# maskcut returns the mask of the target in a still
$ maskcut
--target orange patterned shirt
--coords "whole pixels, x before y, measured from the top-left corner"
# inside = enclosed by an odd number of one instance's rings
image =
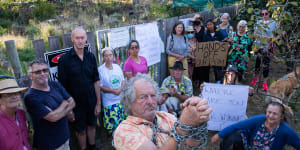
[[[114,145],[117,150],[135,150],[139,148],[144,142],[151,141],[153,133],[152,127],[145,125],[139,123],[146,122],[150,124],[154,124],[153,123],[141,118],[136,117],[132,116],[128,116],[128,118],[121,123],[117,128],[114,134]],[[157,121],[159,128],[168,131],[172,128],[174,123],[177,119],[176,117],[171,114],[161,111],[157,112],[156,113]],[[156,143],[157,141],[157,146],[160,147],[167,141],[169,137],[167,134],[158,132],[157,134]]]

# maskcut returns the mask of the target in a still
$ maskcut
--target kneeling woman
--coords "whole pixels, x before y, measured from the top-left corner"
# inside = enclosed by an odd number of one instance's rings
[[[122,71],[118,64],[113,64],[113,57],[114,59],[113,50],[110,48],[105,48],[102,50],[102,54],[105,64],[101,65],[98,69],[100,80],[101,93],[103,105],[103,112],[104,114],[103,119],[104,127],[109,130],[110,133],[112,133],[122,121],[126,119],[125,117],[124,110],[120,103],[120,99],[119,95],[121,91],[125,84],[124,80],[124,76]]]
[[[300,148],[300,139],[296,132],[286,123],[284,121],[284,115],[286,110],[292,111],[288,107],[282,104],[281,101],[273,101],[267,106],[266,115],[258,115],[242,121],[231,125],[225,128],[217,134],[212,137],[211,142],[214,145],[221,137],[223,140],[220,145],[220,149],[225,150],[229,149],[233,144],[235,149],[248,149],[281,150],[286,144],[291,146],[299,150]],[[239,145],[240,147],[236,146]]]

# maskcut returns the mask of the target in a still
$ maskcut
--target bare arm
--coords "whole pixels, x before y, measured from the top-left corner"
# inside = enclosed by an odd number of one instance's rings
[[[207,100],[200,99],[199,97],[190,97],[185,104],[185,107],[181,107],[184,109],[180,118],[180,122],[187,125],[198,126],[205,122],[209,121],[209,115],[212,111],[212,108],[207,105]],[[176,150],[177,148],[176,142],[174,138],[173,137],[169,137],[169,138],[164,144],[161,148],[157,148],[150,140],[148,141],[143,143],[138,149],[139,150]],[[193,147],[193,146],[197,146],[201,143],[198,142],[193,140],[192,138],[188,138],[185,142],[186,142],[188,146]],[[181,136],[187,133],[178,128],[176,128],[177,134],[178,132]]]
[[[63,100],[61,104],[58,108],[53,111],[51,110],[52,111],[43,118],[51,122],[56,122],[64,117],[75,107],[75,103],[73,99],[73,98],[70,97],[68,100]]]
[[[100,80],[99,80],[95,82],[94,81],[94,86],[96,95],[97,101],[95,109],[95,114],[96,116],[99,115],[100,111],[101,113],[101,102],[100,89],[101,91],[100,86]]]

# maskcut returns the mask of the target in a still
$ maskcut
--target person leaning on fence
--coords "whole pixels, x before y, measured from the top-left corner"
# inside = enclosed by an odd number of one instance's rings
[[[34,142],[34,147],[38,150],[69,150],[69,139],[70,135],[68,125],[68,118],[70,121],[74,121],[74,115],[72,110],[75,106],[75,103],[73,99],[66,91],[59,82],[53,81],[48,82],[49,74],[49,69],[47,64],[43,61],[38,60],[30,63],[28,67],[28,75],[32,82],[31,88],[25,93],[24,99],[26,107],[31,117],[33,124],[34,134],[33,138]]]
[[[157,105],[157,101],[159,97],[159,90],[157,84],[153,81],[149,75],[142,74],[138,74],[130,80],[125,86],[121,93],[121,102],[124,107],[127,114],[129,115],[128,118],[119,125],[114,134],[114,147],[118,150],[146,150],[167,149],[171,150],[201,147],[205,146],[207,133],[206,123],[209,119],[209,115],[213,109],[207,105],[207,101],[198,97],[190,97],[183,105],[183,111],[181,117],[178,119],[174,116],[168,113],[162,111],[156,112]]]
[[[211,143],[215,144],[221,137],[223,140],[220,145],[220,150],[229,150],[232,145],[235,147],[232,149],[236,149],[241,150],[246,149],[282,150],[285,145],[289,145],[299,150],[300,150],[300,139],[296,132],[286,123],[284,121],[284,117],[285,113],[292,113],[290,108],[282,103],[281,101],[277,100],[268,104],[267,109],[265,115],[258,115],[242,121],[231,125],[225,128],[217,134],[214,135],[211,139]]]
[[[87,36],[84,28],[80,27],[75,27],[72,32],[71,39],[74,45],[70,50],[60,57],[58,67],[58,80],[64,87],[67,91],[74,99],[76,103],[76,107],[73,109],[75,116],[76,120],[74,122],[74,126],[77,134],[76,135],[81,149],[86,149],[86,141],[88,141],[88,149],[95,149],[95,137],[97,122],[97,116],[100,114],[101,108],[100,84],[99,75],[97,68],[97,63],[96,58],[85,46],[87,40]]]
[[[221,22],[218,26],[217,24],[217,27],[221,33],[223,38],[223,39],[229,37],[227,36],[231,35],[231,31],[232,33],[233,29],[229,22],[231,19],[229,14],[227,13],[223,13],[221,17],[220,18]]]
[[[124,110],[121,104],[120,103],[120,93],[123,88],[125,84],[124,76],[122,71],[118,64],[113,64],[114,55],[113,50],[113,49],[109,47],[105,47],[107,48],[102,49],[102,56],[105,63],[98,68],[99,76],[100,80],[101,96],[103,107],[103,115],[104,113],[103,119],[104,127],[109,130],[109,133],[113,133],[113,132],[120,123],[125,119],[125,115]]]
[[[30,150],[30,147],[28,139],[28,130],[26,122],[26,116],[24,110],[19,108],[19,106],[21,99],[21,94],[25,92],[28,88],[19,88],[19,87],[15,79],[5,79],[0,81],[0,149],[3,150]]]
[[[139,42],[136,40],[131,40],[128,45],[129,56],[127,60],[125,61],[123,69],[126,79],[128,80],[132,77],[136,75],[138,73],[142,73],[146,74],[148,72],[147,68],[148,66],[147,61],[143,56],[139,56],[138,54],[140,49]]]
[[[168,108],[169,111],[173,113],[173,112],[178,115],[180,114],[180,104],[193,95],[193,88],[191,80],[187,77],[188,76],[183,75],[183,70],[185,70],[182,63],[183,62],[177,61],[175,63],[170,69],[172,69],[171,75],[167,77],[163,80],[162,87],[164,88],[168,88],[170,92],[170,97],[167,99],[166,104]]]
[[[173,26],[172,33],[168,36],[167,41],[166,51],[168,55],[168,67],[173,66],[176,61],[181,61],[183,64],[184,68],[188,69],[187,57],[189,52],[189,43],[187,38],[185,35],[185,30],[184,25],[182,22],[178,22]],[[184,73],[185,76],[188,76],[188,70],[185,70]],[[168,71],[171,73],[171,70]]]

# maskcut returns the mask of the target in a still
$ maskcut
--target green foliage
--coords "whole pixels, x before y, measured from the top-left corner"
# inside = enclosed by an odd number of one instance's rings
[[[37,27],[33,25],[28,25],[30,26],[27,26],[25,30],[25,34],[30,37],[34,37],[35,35],[39,35],[40,33],[40,29]]]
[[[2,28],[4,27],[0,26],[0,36],[6,33],[7,33],[8,29],[6,28]]]
[[[55,17],[57,13],[56,6],[56,5],[51,3],[45,2],[38,2],[35,6],[33,11],[34,17],[38,20],[44,20]]]

